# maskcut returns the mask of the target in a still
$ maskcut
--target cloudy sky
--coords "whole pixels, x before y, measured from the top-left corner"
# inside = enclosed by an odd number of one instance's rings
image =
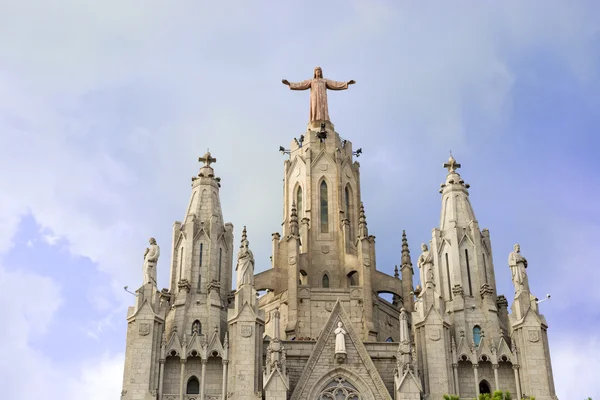
[[[440,204],[439,185],[446,178],[442,166],[450,151],[462,165],[461,175],[471,186],[471,200],[481,228],[490,228],[499,293],[512,291],[507,255],[517,241],[528,259],[531,287],[536,296],[553,295],[539,306],[550,324],[549,335],[557,391],[562,400],[599,397],[600,301],[597,240],[600,235],[598,168],[600,112],[600,4],[596,1],[433,2],[379,1],[228,2],[131,0],[61,1],[0,0],[0,245],[0,380],[4,398],[115,400],[121,391],[127,308],[134,300],[122,287],[141,285],[141,260],[149,236],[156,237],[164,252],[159,264],[159,285],[167,286],[172,222],[184,216],[190,193],[190,179],[199,169],[197,158],[209,148],[218,161],[214,168],[222,180],[221,200],[225,219],[234,223],[237,241],[245,224],[259,271],[268,266],[271,234],[281,228],[283,157],[276,150],[304,132],[308,116],[308,92],[290,92],[281,82],[308,79],[317,64],[330,79],[358,81],[349,91],[329,94],[330,114],[338,132],[365,152],[360,158],[363,197],[371,233],[377,236],[377,268],[390,273],[400,259],[401,230],[406,229],[415,262],[420,242],[427,242],[439,221]]]

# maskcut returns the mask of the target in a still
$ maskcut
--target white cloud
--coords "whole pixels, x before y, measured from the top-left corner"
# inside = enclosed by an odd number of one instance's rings
[[[80,376],[71,385],[67,399],[72,400],[85,398],[91,400],[111,400],[117,398],[121,394],[124,365],[124,354],[117,354],[113,356],[105,355],[98,360],[89,360],[82,366]]]
[[[566,400],[577,399],[586,399],[590,397],[593,399],[600,398],[600,387],[597,383],[600,366],[600,361],[596,355],[600,354],[600,336],[587,329],[581,329],[573,336],[569,338],[561,338],[551,343],[553,372],[558,398]]]

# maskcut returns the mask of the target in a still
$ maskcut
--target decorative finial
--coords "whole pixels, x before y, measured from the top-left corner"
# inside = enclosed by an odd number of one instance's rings
[[[367,238],[368,236],[368,231],[365,212],[363,203],[361,201],[360,206],[359,219],[358,232],[358,236],[361,238]]]
[[[209,152],[207,148],[207,151],[204,156],[200,157],[199,158],[199,162],[203,162],[205,167],[211,167],[209,166],[213,163],[216,163],[217,159],[212,157],[210,152]]]
[[[294,200],[292,203],[291,213],[290,224],[290,235],[293,236],[299,236],[298,218],[296,205]]]
[[[410,252],[406,235],[405,230],[403,230],[402,235],[402,252],[401,263],[401,267],[407,266],[412,267],[412,264],[410,256]]]
[[[448,160],[449,161],[442,166],[447,169],[448,169],[449,173],[455,173],[457,169],[461,167],[461,164],[457,163],[453,156],[451,154]]]
[[[398,267],[399,266],[395,265],[394,272],[394,276],[395,278],[399,278],[399,274]]]

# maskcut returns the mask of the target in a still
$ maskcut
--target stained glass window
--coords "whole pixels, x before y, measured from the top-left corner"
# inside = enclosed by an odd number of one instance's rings
[[[321,233],[328,233],[328,195],[327,184],[322,180],[320,187],[320,199],[321,211],[320,215],[321,219]]]

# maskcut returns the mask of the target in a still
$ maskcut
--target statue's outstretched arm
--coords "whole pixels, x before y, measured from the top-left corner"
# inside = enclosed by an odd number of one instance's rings
[[[345,82],[334,81],[332,80],[326,79],[326,85],[327,89],[332,90],[344,90],[348,89],[348,86],[355,83],[355,82],[356,81],[352,80]]]
[[[305,90],[310,89],[312,81],[311,79],[306,80],[301,82],[290,82],[283,78],[282,83],[289,86],[291,90]]]

